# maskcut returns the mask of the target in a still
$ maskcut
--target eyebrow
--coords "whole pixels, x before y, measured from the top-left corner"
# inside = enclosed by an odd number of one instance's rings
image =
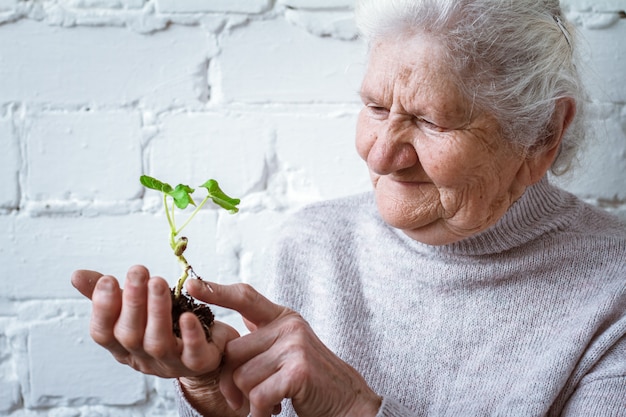
[[[366,94],[363,90],[359,89],[357,92],[357,95],[363,99],[367,99],[371,98],[367,92]]]
[[[371,102],[378,103],[381,101],[380,98],[376,98],[375,95],[374,95],[369,92],[362,90],[364,89],[359,89],[357,92],[362,101],[367,102]]]

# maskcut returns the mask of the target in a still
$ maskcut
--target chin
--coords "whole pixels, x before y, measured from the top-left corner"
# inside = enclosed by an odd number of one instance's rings
[[[447,227],[445,220],[438,217],[432,218],[425,218],[420,221],[414,218],[408,218],[395,211],[384,211],[379,206],[379,211],[382,219],[391,227],[400,230],[409,237],[414,240],[427,245],[439,246],[453,243],[461,240],[469,236],[455,233]]]
[[[393,199],[385,198],[383,199],[377,199],[377,205],[379,213],[383,220],[392,227],[403,230],[421,229],[430,225],[437,223],[441,220],[436,214],[438,210],[429,208],[429,205],[422,202],[408,201],[401,199]]]
[[[452,233],[440,225],[435,224],[416,229],[401,229],[407,236],[414,240],[424,244],[435,246],[441,246],[457,242],[467,237],[468,236],[460,236]]]

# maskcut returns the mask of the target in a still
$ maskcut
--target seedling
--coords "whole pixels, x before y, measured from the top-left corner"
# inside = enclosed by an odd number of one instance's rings
[[[205,329],[205,333],[210,339],[210,333],[209,329],[214,319],[213,314],[208,306],[198,304],[191,298],[181,293],[185,282],[190,276],[201,279],[195,272],[183,254],[187,248],[188,238],[180,235],[203,206],[210,200],[217,205],[233,214],[238,212],[239,199],[232,198],[226,195],[220,188],[216,180],[210,179],[199,187],[207,189],[207,194],[200,204],[196,205],[192,197],[195,190],[187,185],[179,184],[175,187],[147,175],[141,175],[140,180],[141,184],[147,188],[161,192],[163,196],[163,203],[169,227],[169,244],[181,267],[181,274],[172,290],[172,315],[175,334],[180,337],[180,330],[178,326],[178,320],[181,314],[186,311],[192,311],[199,317]],[[179,228],[176,223],[176,210],[186,210],[190,205],[196,207]]]

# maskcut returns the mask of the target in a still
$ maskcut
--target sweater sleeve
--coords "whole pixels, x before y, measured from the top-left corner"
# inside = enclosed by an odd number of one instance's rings
[[[605,416],[626,417],[626,334],[620,340],[598,359],[597,363],[589,373],[583,377],[565,405],[561,417]]]
[[[418,415],[414,412],[405,407],[396,400],[388,397],[383,397],[383,401],[376,417],[418,417]]]
[[[607,377],[582,384],[574,393],[563,412],[561,417],[605,416],[626,417],[626,377]]]
[[[417,415],[393,399],[385,397],[378,413],[376,417],[417,417]],[[178,406],[179,417],[203,417],[199,412],[192,407],[186,399],[178,381],[175,379],[174,381],[177,407]],[[289,406],[283,408],[283,411],[288,415],[291,410]]]
[[[176,399],[176,403],[178,408],[179,416],[182,417],[203,417],[199,412],[192,407],[185,397],[179,382],[176,378],[174,380]]]

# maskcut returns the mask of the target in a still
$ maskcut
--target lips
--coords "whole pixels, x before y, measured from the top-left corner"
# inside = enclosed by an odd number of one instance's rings
[[[427,179],[407,177],[394,175],[387,175],[385,176],[379,176],[379,180],[384,178],[386,182],[393,183],[409,187],[430,184],[433,182]]]
[[[380,176],[374,180],[373,184],[375,190],[379,193],[395,200],[404,200],[408,198],[413,201],[416,198],[423,198],[426,194],[430,194],[432,192],[431,188],[435,185],[430,181],[425,181],[421,179],[410,179],[412,180],[394,178],[391,176]]]

